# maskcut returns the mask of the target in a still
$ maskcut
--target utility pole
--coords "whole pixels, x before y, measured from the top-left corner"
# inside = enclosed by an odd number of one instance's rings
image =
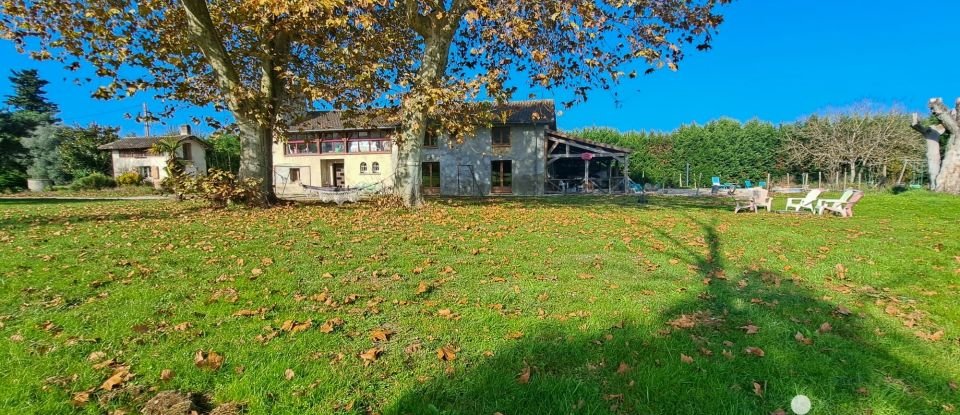
[[[144,137],[150,137],[151,133],[150,128],[151,118],[147,108],[147,103],[144,101],[143,106],[142,120],[144,125]]]

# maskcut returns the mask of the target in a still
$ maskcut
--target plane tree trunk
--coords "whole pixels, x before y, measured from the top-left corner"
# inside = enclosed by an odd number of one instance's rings
[[[286,34],[267,30],[261,45],[263,53],[260,63],[261,71],[258,90],[245,87],[237,70],[211,17],[205,0],[180,0],[187,17],[187,29],[209,64],[225,98],[226,106],[234,116],[239,127],[241,149],[239,177],[261,180],[261,191],[269,202],[275,200],[273,185],[272,146],[274,139],[274,127],[279,109],[284,98],[282,84],[277,69],[283,66],[282,56],[289,54],[290,40]]]
[[[420,14],[417,0],[407,0],[407,19],[410,26],[423,40],[423,50],[419,68],[410,93],[401,105],[401,130],[398,138],[394,164],[396,169],[395,181],[396,193],[408,208],[418,208],[423,202],[421,190],[421,164],[420,157],[422,142],[427,126],[428,114],[437,104],[433,98],[432,91],[443,86],[448,66],[451,42],[458,28],[467,4],[464,0],[455,0],[446,13]]]
[[[913,128],[923,135],[927,144],[927,160],[931,183],[931,188],[935,191],[956,194],[960,194],[960,99],[958,99],[954,111],[949,110],[940,98],[930,99],[929,106],[934,116],[940,121],[940,125],[929,127],[922,126],[919,121],[919,116],[914,115]],[[941,136],[948,132],[950,136],[942,152],[940,147]]]

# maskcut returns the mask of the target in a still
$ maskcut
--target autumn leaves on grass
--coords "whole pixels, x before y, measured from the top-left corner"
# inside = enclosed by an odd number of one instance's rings
[[[690,314],[684,314],[666,323],[675,329],[682,330],[692,329],[698,325],[711,326],[719,326],[725,322],[722,318],[713,316],[707,311],[700,311]],[[759,358],[765,357],[766,353],[762,348],[755,346],[748,346],[743,349],[743,354]],[[733,348],[736,344],[726,339],[722,342],[723,346],[721,353],[726,359],[734,359]],[[743,333],[749,336],[758,334],[762,328],[752,323],[737,327],[745,332]],[[813,339],[798,331],[794,336],[794,340],[804,345],[813,345]],[[823,322],[815,332],[822,334],[832,331],[832,325],[828,322]],[[680,362],[687,364],[693,364],[695,360],[691,355],[680,353]],[[699,351],[701,355],[708,357],[713,355],[713,351],[702,346]],[[835,313],[842,315],[844,311],[849,315],[849,311],[841,305]],[[670,330],[661,330],[661,334],[669,334]]]

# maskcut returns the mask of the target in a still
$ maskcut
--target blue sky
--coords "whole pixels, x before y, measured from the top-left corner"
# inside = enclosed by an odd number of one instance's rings
[[[619,106],[610,92],[595,92],[588,102],[563,112],[557,123],[562,130],[593,126],[608,126],[626,130],[670,130],[688,122],[704,122],[724,116],[742,120],[758,118],[775,122],[792,122],[808,114],[867,101],[884,106],[899,105],[910,111],[924,111],[928,98],[943,97],[949,102],[960,95],[960,79],[953,74],[960,65],[960,49],[955,45],[956,17],[960,15],[960,0],[739,0],[723,9],[726,20],[709,52],[691,51],[677,72],[664,71],[624,82],[617,88]],[[95,85],[73,85],[56,64],[36,62],[16,53],[10,42],[0,40],[0,94],[9,94],[8,69],[38,68],[51,83],[48,87],[50,97],[61,106],[61,119],[70,124],[95,122],[121,126],[124,133],[141,133],[142,127],[122,117],[125,112],[136,112],[146,97],[117,101],[101,101],[88,98]],[[172,127],[185,121],[187,115],[210,113],[203,109],[190,109],[165,122]],[[544,94],[543,98],[567,99],[569,94],[560,91]],[[210,132],[207,127],[199,127],[201,133]]]

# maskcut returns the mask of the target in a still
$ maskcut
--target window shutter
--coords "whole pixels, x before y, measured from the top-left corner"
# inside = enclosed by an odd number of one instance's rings
[[[152,170],[151,178],[159,178],[159,167],[153,165]]]

